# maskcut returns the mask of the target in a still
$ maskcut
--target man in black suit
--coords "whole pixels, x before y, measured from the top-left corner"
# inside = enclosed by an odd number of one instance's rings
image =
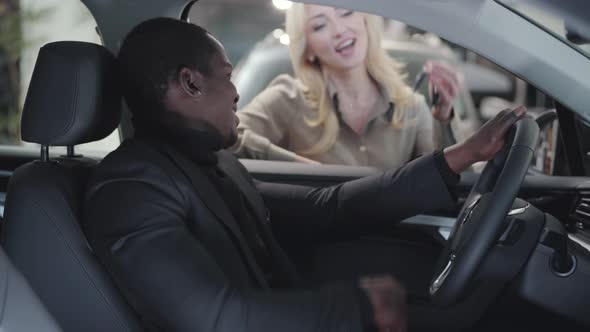
[[[452,206],[453,202],[448,188],[459,180],[458,174],[474,162],[492,158],[502,145],[505,132],[525,112],[524,108],[503,112],[465,142],[414,160],[398,170],[326,188],[317,188],[255,182],[241,164],[229,153],[222,150],[235,142],[238,119],[235,114],[239,97],[230,79],[232,68],[220,43],[200,27],[173,19],[160,18],[147,21],[134,28],[122,45],[119,56],[125,97],[133,116],[136,137],[126,141],[97,166],[90,180],[86,195],[84,231],[97,256],[148,328],[156,330],[209,331],[359,331],[374,328],[384,331],[405,330],[403,291],[391,276],[364,278],[356,284],[331,284],[312,290],[302,288],[295,269],[273,236],[271,229],[293,224],[310,230],[336,228],[341,224],[371,219],[376,222],[399,219]]]

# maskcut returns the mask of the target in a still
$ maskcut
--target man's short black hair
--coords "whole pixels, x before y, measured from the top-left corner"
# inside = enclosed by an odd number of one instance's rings
[[[123,88],[123,93],[127,103],[136,120],[140,118],[147,120],[157,118],[164,109],[164,97],[170,81],[175,79],[180,69],[186,67],[198,71],[206,76],[210,74],[210,63],[212,55],[218,50],[215,42],[204,28],[190,23],[170,18],[156,18],[142,22],[130,31],[122,43],[118,57]]]

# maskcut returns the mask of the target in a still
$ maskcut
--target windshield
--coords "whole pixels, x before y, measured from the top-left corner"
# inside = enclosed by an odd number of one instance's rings
[[[590,33],[588,23],[583,21],[577,14],[572,12],[578,7],[569,5],[569,7],[564,3],[534,0],[498,0],[498,2],[504,5],[533,23],[554,35],[570,46],[586,56],[590,58],[590,45],[588,41],[590,38]],[[581,41],[577,44],[571,41],[581,37],[586,41]],[[587,10],[587,6],[582,6]]]

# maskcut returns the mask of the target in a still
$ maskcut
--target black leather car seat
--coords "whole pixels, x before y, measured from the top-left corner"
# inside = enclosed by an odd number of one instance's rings
[[[62,331],[54,319],[48,312],[30,286],[22,275],[13,265],[0,247],[0,331],[5,332],[58,332]]]
[[[115,58],[107,49],[99,45],[79,42],[57,42],[45,45],[40,51],[25,102],[21,126],[22,140],[42,145],[40,159],[17,168],[10,180],[7,192],[2,244],[8,256],[25,277],[64,331],[136,331],[141,329],[137,318],[96,259],[81,230],[79,223],[86,180],[94,161],[74,154],[74,146],[104,138],[117,128],[121,114],[121,97],[116,74]],[[49,146],[68,146],[68,156],[51,158],[49,154]]]

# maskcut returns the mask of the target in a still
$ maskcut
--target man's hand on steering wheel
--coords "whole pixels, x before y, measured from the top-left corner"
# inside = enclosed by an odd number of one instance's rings
[[[512,110],[507,109],[500,112],[493,118],[484,124],[481,128],[462,143],[458,143],[447,148],[444,151],[445,158],[450,168],[456,173],[460,173],[476,162],[483,161],[487,161],[493,158],[504,145],[504,141],[506,134],[513,124],[526,114],[526,109],[523,105]]]
[[[473,285],[474,279],[486,280],[486,275],[478,275],[485,263],[489,253],[493,251],[496,243],[508,221],[507,216],[511,208],[526,210],[527,203],[521,200],[515,200],[532,159],[539,132],[538,124],[531,118],[521,119],[526,112],[524,106],[510,111],[503,111],[485,125],[465,142],[454,146],[445,151],[445,157],[451,167],[458,171],[473,162],[487,160],[487,164],[477,178],[464,202],[449,236],[429,288],[432,301],[441,306],[449,306],[461,301],[463,296],[469,296],[468,291]],[[486,271],[497,276],[494,272]]]

